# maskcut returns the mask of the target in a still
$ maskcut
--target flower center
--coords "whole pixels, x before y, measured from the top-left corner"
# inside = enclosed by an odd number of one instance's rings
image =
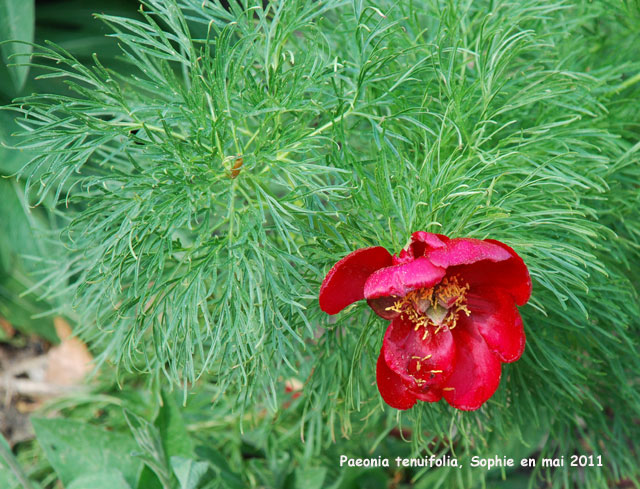
[[[423,288],[412,291],[398,300],[391,306],[385,309],[398,313],[415,324],[415,332],[423,326],[425,330],[422,338],[424,341],[432,330],[436,335],[444,326],[450,330],[455,328],[459,313],[463,312],[469,317],[470,312],[466,305],[466,294],[469,289],[469,284],[461,285],[461,280],[456,276],[443,278],[441,283],[429,288]]]

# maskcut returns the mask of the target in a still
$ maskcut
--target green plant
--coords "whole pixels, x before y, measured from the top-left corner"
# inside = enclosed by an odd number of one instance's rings
[[[44,296],[75,307],[81,334],[99,352],[101,365],[114,364],[123,378],[141,371],[155,387],[165,378],[188,394],[202,389],[215,399],[215,419],[249,428],[261,453],[243,480],[251,486],[285,487],[296,467],[309,467],[315,456],[332,477],[339,477],[328,455],[342,437],[363,438],[371,450],[400,450],[387,435],[398,426],[411,429],[412,450],[449,450],[460,457],[501,452],[507,440],[520,440],[518,451],[548,455],[601,452],[607,464],[581,471],[568,468],[533,472],[556,486],[606,487],[612,481],[636,477],[634,440],[640,408],[637,386],[638,301],[633,267],[638,262],[638,114],[620,100],[638,97],[637,23],[619,20],[640,17],[631,3],[543,2],[286,1],[256,4],[148,0],[136,19],[99,14],[120,44],[128,70],[106,68],[97,54],[90,64],[79,62],[70,52],[53,45],[35,48],[33,65],[46,71],[40,78],[65,80],[69,91],[62,94],[39,93],[18,99],[11,108],[23,115],[23,147],[37,153],[22,172],[29,195],[52,200],[67,222],[60,234],[69,256],[51,261],[43,276]],[[336,258],[355,248],[378,244],[397,251],[416,229],[505,241],[525,259],[534,281],[531,303],[522,309],[528,345],[522,360],[505,368],[501,387],[483,410],[462,414],[440,404],[421,406],[401,415],[383,407],[372,382],[385,324],[362,307],[350,308],[331,323],[317,308],[319,282]],[[454,473],[446,469],[412,473],[424,488],[437,481],[455,487],[473,486],[480,474],[466,466]],[[294,419],[281,417],[285,380],[295,376],[304,386]],[[176,483],[166,456],[145,459],[166,487]],[[305,443],[282,451],[295,432]],[[355,453],[363,447],[358,441],[340,446]],[[244,448],[228,446],[229,457],[239,458]],[[129,423],[138,439],[144,428]],[[159,438],[147,427],[147,440]]]

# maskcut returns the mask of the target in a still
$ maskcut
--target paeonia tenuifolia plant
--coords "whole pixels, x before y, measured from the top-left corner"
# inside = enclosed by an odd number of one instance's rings
[[[436,402],[443,398],[453,407],[463,410],[476,410],[493,395],[500,382],[502,364],[518,360],[525,349],[525,333],[517,305],[524,305],[531,295],[531,279],[526,265],[513,249],[493,239],[449,238],[443,235],[419,231],[413,234],[407,246],[396,255],[391,255],[383,246],[358,249],[337,262],[325,277],[320,290],[319,299],[321,309],[329,314],[335,314],[354,302],[365,298],[377,315],[391,321],[386,331],[377,364],[377,385],[383,400],[393,408],[410,409],[418,400]]]

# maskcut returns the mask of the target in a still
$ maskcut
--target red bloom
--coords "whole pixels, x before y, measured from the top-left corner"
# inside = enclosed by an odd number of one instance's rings
[[[499,385],[502,362],[513,362],[519,359],[525,348],[525,335],[521,318],[516,305],[524,305],[531,295],[531,282],[528,270],[522,259],[508,246],[498,241],[463,238],[450,239],[443,235],[419,231],[412,234],[409,244],[398,254],[393,256],[381,246],[356,250],[335,264],[322,283],[319,299],[321,309],[329,314],[336,314],[351,303],[366,298],[369,305],[378,315],[391,321],[386,332],[377,365],[377,383],[381,396],[387,404],[398,409],[410,409],[418,400],[435,402],[443,398],[453,407],[463,410],[476,410],[493,395]]]

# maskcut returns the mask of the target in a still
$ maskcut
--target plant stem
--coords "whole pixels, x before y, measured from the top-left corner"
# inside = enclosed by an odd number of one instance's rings
[[[341,120],[349,116],[353,111],[348,109],[347,111],[328,122],[322,126],[318,128],[307,136],[307,138],[311,138],[316,136],[322,132]]]
[[[637,74],[618,85],[618,86],[614,87],[607,92],[608,95],[613,94],[619,93],[621,91],[635,84],[636,83],[640,82],[640,73],[637,73]]]

